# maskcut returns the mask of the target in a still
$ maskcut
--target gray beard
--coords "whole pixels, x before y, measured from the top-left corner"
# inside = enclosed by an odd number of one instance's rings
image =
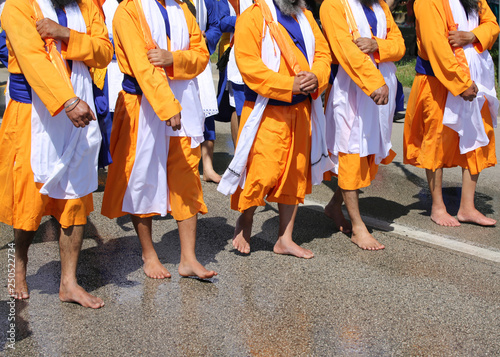
[[[464,8],[464,9],[468,16],[474,13],[478,13],[479,15],[479,4],[478,0],[460,0],[461,3]]]
[[[63,9],[67,6],[74,3],[78,3],[78,0],[51,0],[52,3],[55,9],[56,8]]]
[[[291,16],[299,14],[306,6],[305,0],[275,0],[276,4],[281,12],[285,15]]]

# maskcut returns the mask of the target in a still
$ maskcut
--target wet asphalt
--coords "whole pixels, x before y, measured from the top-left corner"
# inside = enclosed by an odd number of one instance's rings
[[[0,265],[3,278],[0,294],[0,355],[19,356],[119,356],[123,355],[192,356],[500,356],[500,235],[500,228],[465,225],[455,228],[439,227],[429,219],[430,197],[423,170],[402,165],[402,141],[403,119],[393,125],[393,146],[398,155],[392,164],[380,167],[376,180],[360,194],[360,210],[372,223],[370,230],[386,247],[384,251],[370,252],[357,248],[345,234],[338,232],[322,210],[336,188],[335,180],[316,187],[299,209],[294,232],[294,241],[316,253],[310,261],[272,253],[278,230],[277,206],[272,203],[258,209],[255,215],[251,253],[243,256],[233,250],[231,240],[237,213],[229,209],[229,198],[217,193],[215,184],[202,182],[209,213],[198,218],[197,258],[220,275],[209,281],[181,278],[177,272],[180,250],[176,223],[170,216],[153,220],[154,243],[160,259],[172,274],[172,279],[154,280],[143,275],[139,241],[128,217],[111,220],[99,215],[106,172],[100,170],[100,187],[94,196],[95,210],[88,218],[77,277],[84,288],[103,299],[106,304],[102,309],[93,310],[58,301],[60,269],[57,238],[58,224],[52,219],[45,217],[29,253],[28,283],[31,291],[30,300],[12,303],[7,294],[8,243],[13,239],[12,228],[0,223]],[[496,167],[482,172],[477,190],[476,205],[486,215],[500,220],[500,169]],[[217,137],[214,159],[216,171],[222,174],[233,153],[228,124],[216,123]],[[445,199],[451,214],[457,214],[460,194],[460,169],[447,169],[445,173]],[[456,250],[456,244],[469,248]]]

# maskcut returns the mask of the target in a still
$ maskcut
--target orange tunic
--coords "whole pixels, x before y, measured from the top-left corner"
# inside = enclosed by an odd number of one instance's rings
[[[385,84],[384,78],[378,69],[374,66],[369,57],[362,52],[354,42],[347,22],[345,10],[341,0],[325,0],[320,9],[320,16],[323,27],[323,31],[328,41],[332,54],[333,63],[338,64],[343,68],[352,80],[368,96]],[[369,186],[378,171],[378,167],[375,163],[374,155],[369,155],[365,157],[361,157],[357,154],[339,153],[339,163],[338,186],[346,190],[354,190]],[[404,40],[400,31],[392,16],[390,10],[385,1],[379,1],[380,5],[384,11],[387,21],[387,33],[386,40],[374,37],[378,45],[378,51],[373,54],[376,63],[398,61],[404,56],[405,50]],[[381,162],[388,165],[396,154],[391,150],[390,155]],[[325,179],[331,179],[333,174],[325,173]],[[328,121],[334,118],[327,118]]]
[[[160,119],[165,121],[181,111],[181,105],[174,96],[167,81],[148,60],[146,46],[135,5],[132,0],[125,0],[119,5],[113,20],[113,29],[117,60],[122,72],[136,78],[144,94]],[[138,131],[140,104],[142,96],[131,94],[121,91],[117,100],[111,136],[110,150],[113,162],[109,167],[108,176],[103,199],[102,214],[113,219],[131,212],[122,212],[123,200],[136,156],[136,146]],[[203,197],[198,167],[201,155],[200,148],[191,149],[189,137],[171,137],[167,162],[167,173],[172,214],[176,220],[188,219],[199,212],[205,214],[207,210]],[[180,3],[185,15],[190,36],[190,50],[173,52],[173,65],[167,69],[168,76],[173,79],[192,79],[204,70],[208,62],[209,56],[205,43],[195,19],[185,4]],[[142,216],[158,215],[157,212]]]
[[[231,209],[243,211],[253,206],[265,206],[264,197],[269,201],[293,205],[303,202],[305,195],[311,192],[310,169],[311,132],[310,100],[289,106],[277,106],[267,105],[249,155],[246,181],[244,189],[239,188],[231,198]],[[259,7],[253,5],[238,18],[235,33],[235,54],[238,67],[246,84],[254,91],[265,97],[291,103],[294,73],[286,63],[282,55],[279,71],[275,72],[269,69],[261,59],[263,16]],[[296,46],[284,27],[279,25],[295,54],[301,70],[314,72],[318,79],[318,89],[312,96],[315,100],[325,89],[328,82],[331,59],[328,46],[310,11],[304,11],[312,28],[316,41],[314,61],[311,69],[306,58]],[[244,126],[254,106],[253,102],[246,101],[243,108],[240,129]]]
[[[2,183],[0,191],[0,221],[26,231],[36,231],[43,215],[52,215],[66,228],[73,225],[81,225],[86,223],[86,217],[93,209],[92,194],[73,200],[55,200],[39,193],[40,185],[35,184],[30,162],[31,146],[31,105],[11,100],[7,107],[0,130],[0,179]],[[7,34],[7,46],[9,50],[9,73],[22,73],[53,116],[62,110],[65,102],[76,95],[60,76],[48,58],[43,41],[36,30],[34,11],[28,0],[19,0],[6,3],[2,16],[2,25]],[[89,67],[105,68],[112,58],[113,52],[105,24],[100,16],[98,8],[89,0],[82,0],[79,5],[87,27],[87,33],[81,33],[71,30],[70,37],[67,47],[63,49],[62,54],[66,59],[83,61]]]
[[[416,19],[417,42],[419,49],[419,56],[426,60],[430,61],[435,76],[417,74],[414,81],[407,107],[404,131],[404,163],[427,169],[435,170],[439,168],[460,166],[469,170],[474,176],[485,168],[496,165],[495,140],[491,117],[486,102],[481,111],[486,132],[490,141],[488,145],[465,154],[460,154],[459,146],[459,136],[455,131],[443,125],[442,120],[444,113],[448,91],[455,95],[459,95],[472,85],[472,81],[468,78],[460,67],[447,40],[447,28],[442,0],[416,1],[414,8]],[[494,15],[485,0],[480,0],[480,24],[473,32],[479,41],[473,45],[479,53],[490,48],[495,42],[500,31]]]

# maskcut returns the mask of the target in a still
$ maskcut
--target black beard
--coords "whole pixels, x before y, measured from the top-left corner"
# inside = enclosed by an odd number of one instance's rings
[[[78,3],[78,0],[51,0],[52,3],[55,8],[63,9],[67,6],[74,3]]]
[[[474,13],[479,14],[479,2],[476,0],[460,0],[461,3],[464,8],[464,9],[467,14],[467,15],[471,15]]]
[[[371,7],[372,6],[376,3],[378,3],[378,0],[359,0],[361,4],[367,7]]]
[[[306,8],[305,0],[275,0],[275,2],[281,12],[285,15],[292,16],[292,15],[296,15],[301,12],[304,8]]]

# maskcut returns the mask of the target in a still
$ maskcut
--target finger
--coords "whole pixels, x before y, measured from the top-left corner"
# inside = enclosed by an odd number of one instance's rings
[[[93,111],[90,111],[90,113],[89,120],[94,121],[96,120],[96,117]]]
[[[169,119],[170,120],[166,120],[166,125],[168,126],[172,126],[171,120]]]

